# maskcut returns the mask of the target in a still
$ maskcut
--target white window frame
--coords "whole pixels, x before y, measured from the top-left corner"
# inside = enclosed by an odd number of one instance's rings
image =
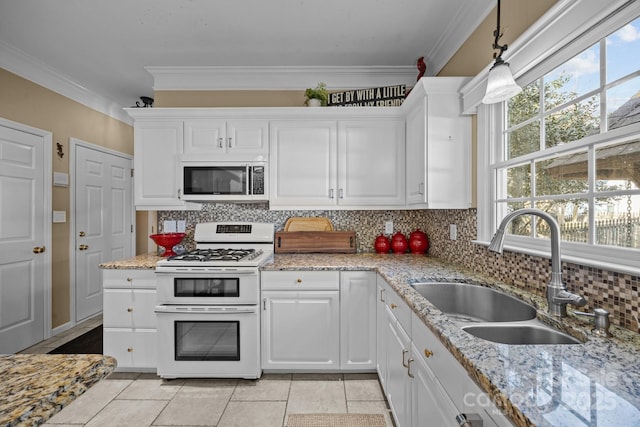
[[[635,17],[640,16],[640,1],[618,0],[605,2],[594,0],[561,0],[510,46],[505,59],[510,63],[514,76],[520,85],[524,86],[541,77],[624,25]],[[477,243],[487,245],[496,229],[500,219],[495,207],[494,168],[500,155],[497,151],[500,144],[504,127],[504,104],[485,105],[481,103],[490,64],[463,88],[463,108],[466,113],[478,113],[477,152]],[[567,261],[636,275],[640,274],[639,255],[637,250],[562,242],[562,258]],[[549,258],[549,240],[507,235],[504,249]],[[640,134],[640,125],[636,124],[611,131],[599,136],[599,142]],[[558,153],[564,151],[567,147],[553,147]],[[578,148],[574,144],[570,150]]]

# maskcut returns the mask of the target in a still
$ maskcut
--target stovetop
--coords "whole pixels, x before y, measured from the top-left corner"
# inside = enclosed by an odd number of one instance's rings
[[[263,250],[249,249],[241,249],[222,248],[218,249],[197,249],[184,254],[176,255],[168,258],[168,261],[183,261],[206,262],[216,261],[231,262],[247,261],[259,257],[263,252]]]

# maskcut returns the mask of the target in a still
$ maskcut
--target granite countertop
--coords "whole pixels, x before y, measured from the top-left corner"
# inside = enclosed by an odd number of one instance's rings
[[[586,320],[571,314],[560,323],[547,315],[546,299],[526,292],[452,264],[421,255],[411,254],[277,254],[262,267],[262,271],[295,270],[369,270],[378,272],[441,341],[500,409],[518,426],[637,426],[640,422],[640,334],[611,325],[611,338],[600,338],[590,334],[591,324]],[[524,300],[537,308],[537,318],[579,338],[585,343],[579,345],[513,345],[499,344],[477,338],[460,329],[454,322],[413,289],[409,284],[428,280],[465,282],[493,287]],[[122,261],[102,264],[101,268],[115,268],[152,269],[159,258],[154,253]]]
[[[155,269],[157,262],[165,258],[159,256],[155,253],[148,253],[125,259],[106,262],[99,265],[100,268],[105,269]]]
[[[70,403],[95,383],[107,376],[115,369],[116,360],[109,356],[89,354],[83,355],[43,354],[0,355],[0,426],[35,426],[43,423]]]
[[[533,295],[451,264],[420,255],[364,254],[353,255],[327,254],[277,254],[271,262],[263,266],[263,271],[280,270],[373,270],[381,274],[425,324],[434,332],[498,407],[518,426],[637,426],[640,422],[640,335],[615,326],[611,326],[612,338],[599,338],[590,334],[591,325],[588,321],[571,314],[560,323],[548,316],[546,299]],[[539,320],[557,327],[585,341],[583,345],[510,345],[493,343],[468,334],[413,289],[408,284],[426,280],[463,282],[488,285],[529,302],[537,308]]]

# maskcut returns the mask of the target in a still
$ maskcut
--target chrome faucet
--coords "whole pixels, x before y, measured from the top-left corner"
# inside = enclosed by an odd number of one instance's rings
[[[561,317],[567,317],[566,305],[569,304],[580,307],[586,305],[587,302],[585,298],[579,295],[568,292],[562,280],[562,275],[560,253],[560,233],[559,226],[555,219],[549,214],[541,210],[532,208],[524,208],[512,212],[504,217],[490,243],[488,249],[494,252],[502,253],[503,249],[505,228],[515,217],[523,215],[535,215],[545,220],[549,225],[551,232],[551,255],[552,265],[551,280],[547,286],[547,297],[549,312],[552,316]]]

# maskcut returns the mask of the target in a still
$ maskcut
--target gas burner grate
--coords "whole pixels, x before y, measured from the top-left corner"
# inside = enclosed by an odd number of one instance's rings
[[[239,261],[251,256],[255,253],[255,249],[197,249],[184,254],[169,257],[168,260],[201,262],[214,261]]]

